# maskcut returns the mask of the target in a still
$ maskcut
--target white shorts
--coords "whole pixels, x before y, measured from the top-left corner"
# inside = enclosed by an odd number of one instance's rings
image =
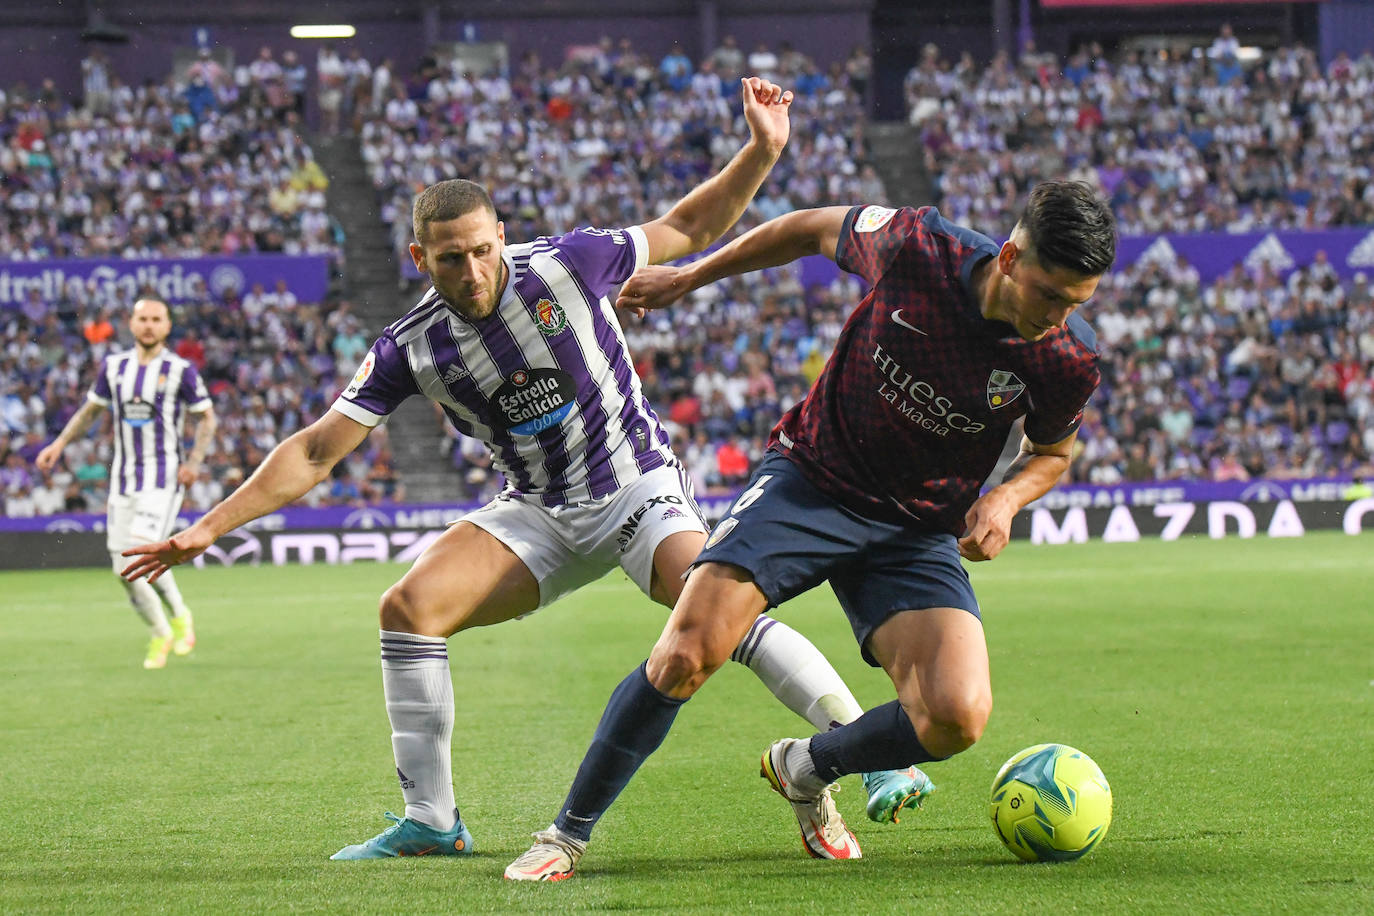
[[[134,546],[163,540],[170,535],[182,504],[184,491],[179,487],[159,489],[153,489],[129,495],[110,495],[107,504],[107,550],[120,551]]]
[[[461,519],[484,529],[510,548],[530,570],[539,584],[541,608],[608,573],[618,563],[646,596],[650,594],[654,552],[666,537],[683,530],[705,533],[709,530],[694,500],[690,480],[676,467],[663,467],[651,471],[615,493],[596,501],[549,508],[520,498],[500,496]]]

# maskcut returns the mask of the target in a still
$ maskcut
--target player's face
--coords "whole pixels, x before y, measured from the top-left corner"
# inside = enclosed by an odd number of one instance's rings
[[[1022,338],[1029,341],[1039,340],[1056,328],[1062,328],[1074,311],[1094,294],[1101,276],[1086,276],[1064,268],[1045,268],[1034,258],[1008,242],[999,258],[999,266],[1004,276],[1001,315],[994,316],[1011,324]],[[1013,257],[1008,257],[1008,246],[1014,250]]]
[[[155,349],[165,341],[171,331],[171,320],[166,305],[160,302],[141,300],[135,304],[130,321],[130,329],[137,344],[144,349]]]
[[[449,307],[467,320],[478,320],[491,316],[499,303],[506,279],[502,256],[504,245],[504,225],[489,211],[479,208],[456,219],[428,224],[423,245],[411,244],[410,249],[418,270],[428,275],[434,287]]]

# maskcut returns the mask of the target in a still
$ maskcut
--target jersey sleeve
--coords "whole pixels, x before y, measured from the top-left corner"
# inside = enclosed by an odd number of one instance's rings
[[[884,275],[906,243],[908,237],[918,222],[921,211],[910,207],[895,209],[873,205],[852,207],[846,216],[839,235],[835,260],[842,269],[861,277],[873,286]]]
[[[405,352],[388,332],[374,343],[348,385],[332,405],[332,409],[367,427],[375,427],[394,411],[406,398],[420,392],[407,361]]]
[[[187,406],[187,410],[192,413],[201,413],[211,409],[212,403],[203,379],[199,374],[194,364],[188,364],[183,372],[178,390],[178,396]]]
[[[595,300],[606,296],[612,288],[625,281],[638,269],[647,264],[648,254],[647,238],[639,226],[622,229],[581,228],[560,237],[555,241],[558,255],[592,295]]]
[[[110,386],[108,372],[108,356],[101,359],[93,385],[87,394],[87,401],[108,407],[112,399],[112,392]]]
[[[1094,353],[1090,358],[1086,357],[1071,378],[1037,393],[1025,418],[1024,433],[1031,442],[1041,445],[1048,445],[1061,441],[1076,431],[1081,423],[1084,410],[1100,379],[1097,357]]]

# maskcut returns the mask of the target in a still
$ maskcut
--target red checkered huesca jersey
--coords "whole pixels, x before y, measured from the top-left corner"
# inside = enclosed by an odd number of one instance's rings
[[[984,319],[969,282],[973,267],[1000,249],[989,237],[949,223],[933,208],[854,207],[846,217],[836,252],[838,266],[867,280],[871,288],[849,318],[824,369],[804,400],[789,410],[774,429],[771,444],[782,449],[820,489],[841,503],[876,516],[961,535],[966,513],[999,458],[1015,419],[1026,416],[1025,433],[1032,441],[1050,445],[1077,430],[1084,407],[1100,380],[1095,334],[1076,313],[1065,326],[1034,342],[1024,341],[1009,324]]]

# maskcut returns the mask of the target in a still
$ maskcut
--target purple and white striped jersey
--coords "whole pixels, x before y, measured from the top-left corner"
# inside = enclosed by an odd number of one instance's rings
[[[678,465],[665,430],[645,397],[607,293],[647,262],[647,239],[638,227],[622,230],[579,229],[565,235],[506,246],[503,254],[509,277],[496,312],[476,323],[452,313],[432,288],[405,317],[386,328],[332,408],[367,426],[376,426],[411,394],[423,394],[441,405],[459,432],[485,441],[506,481],[506,494],[537,499],[545,507],[584,502],[607,496],[653,468]]]
[[[110,408],[113,416],[114,446],[110,475],[110,494],[121,495],[177,486],[176,474],[182,459],[182,441],[185,413],[202,413],[213,406],[207,390],[194,365],[184,358],[164,349],[146,365],[139,365],[137,349],[107,355],[102,361],[98,376],[87,396],[88,401]]]

